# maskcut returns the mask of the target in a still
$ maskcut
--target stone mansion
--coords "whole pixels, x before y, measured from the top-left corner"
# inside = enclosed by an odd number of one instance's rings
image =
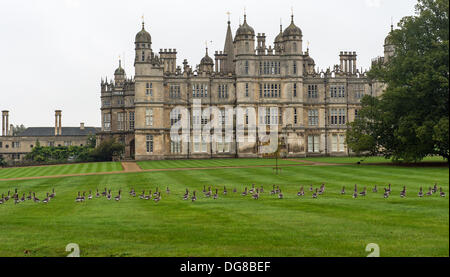
[[[161,49],[157,54],[152,48],[152,37],[143,27],[135,36],[135,78],[128,78],[120,63],[114,74],[114,80],[101,80],[101,131],[97,133],[99,140],[113,137],[125,144],[125,158],[139,160],[162,159],[248,157],[261,157],[258,142],[249,143],[231,142],[214,143],[202,141],[171,141],[170,128],[180,118],[171,112],[175,106],[183,106],[190,110],[194,100],[200,99],[203,107],[216,106],[224,116],[226,107],[253,108],[258,112],[265,110],[265,116],[256,119],[268,125],[278,124],[278,135],[285,157],[299,157],[323,155],[340,156],[352,154],[345,144],[346,125],[357,117],[361,98],[367,94],[379,97],[383,91],[383,84],[369,81],[366,73],[357,69],[357,53],[352,51],[339,52],[340,63],[325,71],[317,72],[314,59],[309,55],[309,49],[304,50],[302,31],[295,25],[293,14],[289,26],[283,30],[281,26],[273,45],[267,45],[265,33],[256,34],[244,14],[244,21],[235,32],[234,39],[229,20],[223,51],[216,51],[211,58],[207,48],[204,56],[197,67],[190,66],[186,59],[178,67],[176,49]],[[388,36],[385,41],[383,61],[387,61],[394,51]],[[199,121],[205,125],[211,118],[199,118],[190,114],[189,124]],[[276,108],[276,114],[269,108]]]

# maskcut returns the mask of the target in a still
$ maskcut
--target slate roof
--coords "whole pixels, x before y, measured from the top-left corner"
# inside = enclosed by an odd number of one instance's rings
[[[100,131],[100,128],[92,127],[85,127],[83,131],[80,127],[62,127],[62,135],[60,136],[86,136],[90,134],[95,134]],[[54,136],[55,134],[55,128],[53,127],[29,127],[18,135],[19,136]]]

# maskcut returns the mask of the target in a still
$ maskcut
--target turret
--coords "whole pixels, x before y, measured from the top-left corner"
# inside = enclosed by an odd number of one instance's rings
[[[214,62],[211,57],[209,57],[208,53],[208,49],[206,46],[206,51],[205,55],[202,59],[200,63],[200,64],[199,68],[201,72],[205,72],[212,73],[213,71],[214,66]]]
[[[384,47],[384,62],[387,63],[392,56],[393,56],[395,51],[395,47],[393,43],[392,36],[393,31],[393,26],[391,23],[391,30],[387,37],[385,38]]]
[[[142,22],[142,30],[136,34],[135,41],[135,51],[136,53],[135,64],[140,63],[149,63],[150,61],[152,51],[151,49],[151,45],[152,43],[150,34],[146,31],[144,26],[144,22]]]
[[[237,30],[234,42],[236,51],[236,56],[241,55],[253,55],[255,51],[255,33],[253,28],[249,26],[246,20],[246,14],[244,14],[244,22]]]
[[[125,70],[121,67],[121,61],[119,58],[119,67],[115,70],[114,75],[115,80],[115,84],[121,86],[124,82],[126,78]]]
[[[302,53],[302,33],[301,29],[294,24],[294,16],[292,13],[291,18],[291,23],[285,30],[284,29],[282,41],[283,39],[283,46],[285,54],[297,55],[301,55]]]

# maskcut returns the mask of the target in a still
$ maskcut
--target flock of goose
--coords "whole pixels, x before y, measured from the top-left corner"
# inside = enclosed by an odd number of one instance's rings
[[[0,200],[0,204],[5,204],[8,200],[13,199],[15,204],[29,200],[39,203],[40,202],[47,203],[56,196],[55,190],[53,188],[51,193],[47,192],[46,197],[42,200],[36,197],[36,193],[31,191],[29,193],[26,197],[24,192],[20,198],[16,188],[13,196],[9,190],[7,195],[2,194]],[[105,188],[101,193],[97,188],[95,195],[90,190],[87,196],[85,191],[79,191],[75,199],[76,202],[82,202],[96,198],[104,197],[108,200],[120,201],[122,189],[119,189],[118,194],[113,197],[110,189]],[[264,186],[256,187],[254,183],[249,190],[246,186],[244,190],[240,195],[245,196],[249,195],[256,200],[260,198],[260,194],[264,194]],[[161,200],[161,191],[158,191],[158,186],[153,193],[149,190],[147,195],[145,189],[138,197],[143,200],[152,200],[157,203]],[[210,185],[207,190],[206,186],[204,186],[202,191],[206,199],[207,198],[219,199],[219,189],[215,188],[213,193],[213,189]],[[316,199],[325,192],[325,184],[323,184],[318,188],[314,189],[312,184],[309,188],[312,198]],[[424,193],[423,188],[419,188],[418,197],[431,196],[439,191],[436,183],[433,187],[429,187],[428,192]],[[358,185],[355,184],[352,196],[354,198],[367,196],[367,187],[363,187],[362,191],[358,191]],[[195,189],[191,194],[187,187],[182,200],[190,200],[193,202],[197,200],[197,195]],[[273,185],[270,195],[276,196],[280,199],[284,199],[284,195],[282,192],[280,187]],[[388,199],[392,192],[391,185],[390,183],[387,188],[385,186],[383,197]],[[305,197],[305,190],[302,185],[296,196],[301,197]],[[402,198],[406,197],[406,186],[403,186],[403,188],[400,192],[400,197]],[[439,192],[439,197],[447,197],[441,186]],[[132,197],[137,197],[136,191],[132,188],[129,194]],[[225,185],[222,191],[223,196],[229,194]],[[372,189],[372,193],[378,193],[378,188],[376,184]],[[346,191],[345,186],[341,189],[341,195],[345,195]],[[165,192],[170,195],[170,190],[168,186]],[[233,188],[232,193],[237,194],[237,189]]]
[[[11,199],[14,199],[14,203],[17,204],[23,202],[32,200],[33,202],[38,203],[43,202],[41,203],[47,204],[52,199],[56,196],[55,190],[53,189],[52,188],[52,193],[47,192],[45,198],[41,200],[40,199],[36,197],[36,193],[31,191],[30,190],[28,196],[24,196],[27,194],[25,193],[24,192],[20,198],[16,187],[14,194],[12,196],[10,191],[9,190],[6,196],[2,193],[2,195],[0,199],[0,204],[4,204],[5,203]]]

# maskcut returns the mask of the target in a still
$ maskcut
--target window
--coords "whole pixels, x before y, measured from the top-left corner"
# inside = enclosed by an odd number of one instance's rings
[[[345,152],[345,135],[341,134],[337,135],[338,134],[333,134],[332,137],[332,152]]]
[[[259,63],[259,71],[260,75],[276,75],[280,74],[281,63],[278,61],[265,61]]]
[[[170,112],[170,120],[171,126],[172,126],[178,122],[180,119],[181,121],[181,112],[180,114],[179,110],[175,109]],[[195,118],[194,116],[194,120],[195,122]]]
[[[346,110],[342,108],[343,109],[332,109],[330,110],[329,123],[332,125],[345,125],[346,123]]]
[[[247,82],[245,85],[245,96],[248,97],[249,97],[249,85]]]
[[[146,126],[153,126],[153,109],[149,108],[146,108],[145,121]]]
[[[145,53],[146,52],[142,51],[141,56],[141,61],[144,62],[145,60]]]
[[[125,127],[124,124],[125,126],[125,113],[117,113],[118,130],[121,131],[123,131]]]
[[[297,86],[296,82],[293,86],[293,96],[296,97],[297,97]]]
[[[19,142],[15,141],[17,142],[12,142],[12,148],[20,148],[20,142]]]
[[[345,86],[340,85],[338,86],[332,85],[334,86],[330,86],[330,97],[333,98],[344,98],[345,96]]]
[[[364,87],[363,85],[359,85],[361,86],[357,86],[356,89],[356,98],[359,99],[363,98],[365,94]]]
[[[245,75],[249,74],[249,62],[247,61],[245,61],[244,72],[244,74],[247,74]]]
[[[293,52],[297,52],[297,44],[295,41],[293,44]]]
[[[30,148],[33,148],[33,145],[30,145]]]
[[[180,90],[180,85],[178,84],[174,85],[170,85],[170,90],[169,92],[170,98],[175,99],[179,98],[181,97]]]
[[[146,95],[149,96],[153,96],[153,90],[152,90],[153,88],[152,83],[146,83]]]
[[[111,114],[109,113],[105,114],[104,113],[103,124],[103,128],[105,131],[109,131],[111,128]]]
[[[228,85],[226,84],[219,84],[218,87],[218,94],[219,98],[228,98]]]
[[[135,113],[133,112],[129,112],[129,128],[130,130],[134,130],[135,124]]]
[[[355,118],[356,120],[358,117],[358,111],[359,113],[358,109],[356,109],[354,110]]]
[[[316,85],[308,85],[308,98],[314,99],[312,98],[318,98],[318,86]]]
[[[181,153],[181,142],[179,142],[171,141],[171,153]]]
[[[194,139],[194,143],[193,152],[197,152],[196,153],[200,152],[200,138],[199,136],[195,136]]]
[[[298,119],[297,110],[298,109],[294,108],[294,124],[297,124],[298,123]]]
[[[308,125],[311,126],[317,126],[318,124],[318,110],[309,110],[308,113]]]
[[[194,84],[192,88],[193,91],[192,92],[194,98],[207,97],[208,95],[208,85],[206,84]]]
[[[70,141],[64,141],[64,146],[66,146],[67,147],[72,145],[72,142]]]
[[[250,51],[249,44],[247,41],[245,44],[245,48],[246,52],[249,52]]]
[[[315,136],[311,135],[312,136],[308,136],[308,152],[313,153],[319,153],[320,149],[319,151],[320,142],[320,138],[319,136]]]
[[[297,63],[295,60],[293,63],[293,74],[297,74]]]
[[[265,84],[260,84],[260,97],[269,98],[277,98],[281,97],[281,86],[280,84],[268,83],[263,83]]]
[[[147,153],[153,153],[153,135],[147,135],[146,138],[146,149]]]

